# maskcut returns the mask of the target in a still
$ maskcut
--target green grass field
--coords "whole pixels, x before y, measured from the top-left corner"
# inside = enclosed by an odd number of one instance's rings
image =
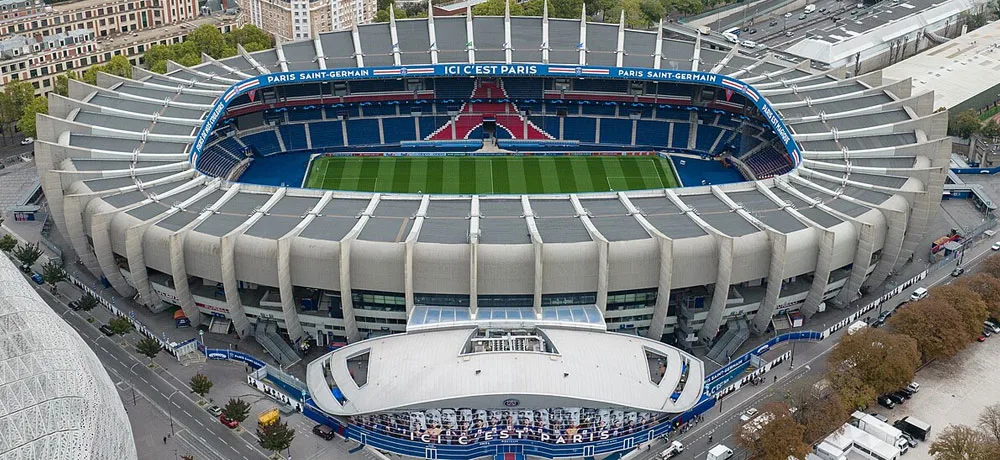
[[[678,183],[670,162],[657,156],[555,157],[510,156],[506,157],[321,157],[314,160],[305,181],[305,187],[334,190],[406,193],[488,194],[557,193],[595,192],[678,187]]]

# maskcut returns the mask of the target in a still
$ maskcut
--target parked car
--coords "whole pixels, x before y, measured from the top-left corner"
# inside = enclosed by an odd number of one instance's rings
[[[905,440],[910,448],[916,447],[917,445],[917,440],[912,437],[912,436],[905,432],[901,432],[901,438]]]
[[[914,381],[909,384],[907,388],[913,391],[914,393],[919,392],[920,387],[919,383]]]
[[[986,336],[982,336],[982,335],[977,338],[978,343],[979,342],[985,342],[986,340]]]
[[[757,415],[758,411],[756,408],[751,407],[746,410],[742,415],[741,413],[740,419],[742,422],[746,422],[752,419]]]
[[[206,409],[208,413],[209,413],[214,416],[218,417],[222,414],[222,410],[219,406],[215,405],[212,405]]]
[[[334,431],[329,427],[325,425],[315,425],[312,430],[313,433],[322,438],[328,441],[333,439],[335,435]]]
[[[898,390],[890,394],[903,398],[903,400],[907,400],[911,398],[911,394],[901,390]]]
[[[903,403],[905,402],[905,398],[894,393],[884,394],[883,396],[889,399],[894,403],[898,405]]]
[[[882,327],[885,323],[885,320],[884,320],[880,318],[875,318],[872,322],[870,326],[873,328],[878,328]]]
[[[825,8],[820,8],[819,11],[820,13],[825,14],[827,13],[827,8],[823,7]]]
[[[219,421],[224,425],[231,429],[236,428],[238,425],[240,423],[233,419],[228,418],[224,415],[220,415],[219,417]]]
[[[34,138],[32,137],[26,137],[20,141],[20,144],[23,145],[28,145],[33,143],[34,142]]]
[[[877,399],[877,403],[883,407],[887,409],[892,409],[895,407],[895,403],[889,398],[883,395],[884,396],[879,396]]]
[[[982,335],[986,337],[990,337],[992,334],[991,330],[987,328],[984,328],[983,332],[982,330]]]
[[[115,334],[110,327],[106,324],[99,326],[99,330],[107,336],[111,336],[115,335]]]
[[[916,392],[911,389],[907,387],[908,388],[903,388],[897,391],[901,392],[906,394],[908,398],[915,394]]]
[[[951,273],[952,278],[953,277],[957,277],[963,274],[965,270],[963,267],[956,267]]]
[[[1000,242],[996,242],[991,246],[991,250],[996,251],[1000,250]]]
[[[995,333],[1000,333],[1000,328],[997,324],[990,321],[985,321],[984,326],[990,329]]]

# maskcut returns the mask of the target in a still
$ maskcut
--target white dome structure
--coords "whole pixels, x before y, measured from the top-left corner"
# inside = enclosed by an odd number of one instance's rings
[[[0,257],[0,458],[14,460],[112,459],[117,460],[137,459],[137,455],[128,418],[111,379],[96,356],[84,342],[41,298],[7,258]]]

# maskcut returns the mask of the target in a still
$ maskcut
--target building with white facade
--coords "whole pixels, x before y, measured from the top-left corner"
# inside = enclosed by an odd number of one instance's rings
[[[369,23],[374,17],[377,6],[376,0],[237,0],[246,17],[248,23],[252,24],[273,35],[280,41],[310,39],[321,33],[342,30]]]

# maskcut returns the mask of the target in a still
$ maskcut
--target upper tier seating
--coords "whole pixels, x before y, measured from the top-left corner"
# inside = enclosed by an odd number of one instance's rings
[[[303,150],[308,148],[305,132],[305,125],[301,124],[291,124],[289,125],[281,125],[279,129],[286,151]]]
[[[278,139],[275,130],[267,130],[261,132],[241,137],[242,141],[248,146],[252,148],[257,154],[264,155],[268,155],[282,151]]]
[[[541,99],[543,95],[544,82],[540,79],[534,78],[503,78],[503,85],[509,97],[516,99]]]

